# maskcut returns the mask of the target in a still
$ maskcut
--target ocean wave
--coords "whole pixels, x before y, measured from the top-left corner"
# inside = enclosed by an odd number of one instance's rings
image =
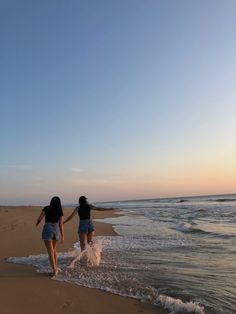
[[[187,313],[202,314],[206,313],[204,311],[204,307],[194,302],[183,302],[182,300],[173,298],[168,296],[162,295],[161,294],[158,298],[158,300],[162,306],[166,309],[171,310],[171,314],[180,313]]]
[[[100,266],[93,267],[83,263],[79,262],[71,268],[69,266],[74,257],[74,252],[69,252],[67,253],[60,253],[58,256],[61,271],[58,276],[53,278],[55,280],[71,283],[87,287],[94,288],[127,297],[131,297],[150,304],[161,306],[169,311],[173,314],[181,314],[185,313],[200,314],[204,314],[204,307],[195,302],[185,302],[181,300],[164,294],[160,294],[156,288],[151,286],[146,286],[141,282],[139,280],[140,269],[134,267],[127,270],[127,265],[116,263],[116,259],[105,262],[101,262]],[[8,259],[9,262],[32,265],[36,267],[38,272],[43,273],[47,273],[49,270],[48,256],[43,254],[39,255],[34,255],[27,257],[13,257]]]
[[[204,230],[200,228],[196,228],[193,224],[189,223],[180,223],[175,226],[175,229],[183,233],[190,233],[202,235],[205,235],[209,237],[214,237],[224,239],[231,239],[236,237],[236,234],[234,229],[231,233],[230,230],[227,230],[227,233],[220,230],[216,231],[217,230]]]
[[[219,199],[209,199],[206,201],[213,202],[236,202],[236,199],[234,198],[221,198]]]
[[[194,231],[194,227],[192,223],[185,223],[179,222],[175,227],[176,230],[186,233],[186,232],[190,232]]]
[[[196,224],[192,223],[178,223],[175,227],[175,229],[184,233],[196,233],[203,234],[220,235],[214,232],[203,230],[199,228],[196,227]]]
[[[199,228],[194,227],[194,224],[188,223],[180,223],[175,226],[175,229],[184,233],[195,233],[210,234],[214,235],[214,233],[203,230]]]

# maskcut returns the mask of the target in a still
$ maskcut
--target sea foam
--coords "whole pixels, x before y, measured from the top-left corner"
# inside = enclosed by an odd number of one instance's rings
[[[204,311],[204,307],[197,304],[193,302],[184,302],[179,299],[173,298],[169,296],[161,295],[160,295],[157,300],[165,309],[171,310],[171,313],[169,314],[182,313],[187,313],[202,314],[206,313]]]
[[[82,251],[76,247],[72,254],[74,258],[73,259],[68,267],[68,268],[73,269],[75,266],[76,262],[80,261],[83,258],[85,258],[87,266],[96,267],[94,266],[99,266],[101,259],[102,245],[101,241],[97,241],[95,242],[87,245],[86,249]]]
[[[169,311],[173,314],[181,313],[204,314],[204,308],[197,303],[191,302],[186,302],[160,293],[157,288],[147,285],[139,279],[142,272],[146,272],[149,267],[139,262],[130,264],[126,259],[128,254],[132,259],[132,242],[134,247],[144,244],[133,240],[117,236],[118,237],[96,237],[98,238],[92,246],[88,245],[85,250],[81,252],[79,248],[79,243],[76,243],[73,251],[58,254],[58,260],[61,271],[54,280],[62,281],[92,288],[95,288],[123,296],[130,297],[155,305],[160,305]],[[46,254],[25,257],[13,257],[8,259],[9,262],[34,265],[40,273],[48,272],[50,265]],[[130,249],[124,251],[124,247]],[[178,241],[174,244],[180,244]],[[158,242],[158,247],[161,245]]]

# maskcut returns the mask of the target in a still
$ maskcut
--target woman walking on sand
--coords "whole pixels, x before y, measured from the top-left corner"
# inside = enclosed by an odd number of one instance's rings
[[[57,253],[56,248],[57,242],[61,235],[61,243],[65,242],[64,241],[64,230],[62,221],[63,213],[61,202],[59,197],[55,196],[50,200],[50,205],[43,208],[41,213],[37,219],[36,226],[38,226],[42,219],[45,217],[45,222],[42,233],[42,239],[44,242],[47,249],[48,254],[50,263],[53,270],[53,276],[57,276],[58,272]]]
[[[81,251],[85,250],[86,246],[86,242],[89,244],[93,243],[93,238],[95,234],[95,229],[93,223],[91,219],[91,213],[90,213],[92,209],[99,210],[104,210],[106,209],[98,208],[96,207],[89,204],[88,204],[87,200],[85,196],[80,196],[79,199],[79,206],[76,207],[72,213],[64,222],[64,224],[70,220],[77,214],[78,214],[80,220],[78,230],[79,237],[81,249]]]

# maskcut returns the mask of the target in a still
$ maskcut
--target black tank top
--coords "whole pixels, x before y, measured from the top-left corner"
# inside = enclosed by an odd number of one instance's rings
[[[60,207],[59,209],[55,208],[51,208],[50,206],[47,206],[43,208],[43,210],[45,214],[45,223],[55,223],[59,222],[60,217],[63,216],[63,211]]]
[[[90,213],[91,209],[89,205],[87,204],[83,205],[81,207],[81,204],[78,208],[78,214],[80,218],[80,220],[90,219]]]

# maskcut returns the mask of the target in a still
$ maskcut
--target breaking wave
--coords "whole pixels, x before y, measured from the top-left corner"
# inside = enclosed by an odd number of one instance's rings
[[[123,296],[130,297],[149,303],[163,307],[172,313],[185,313],[204,314],[204,307],[195,302],[185,302],[179,299],[159,293],[157,288],[146,284],[140,280],[140,273],[146,271],[149,267],[139,262],[131,264],[126,260],[127,250],[122,253],[123,249],[129,244],[121,241],[121,237],[117,237],[98,237],[93,245],[87,247],[85,251],[81,252],[77,243],[72,251],[58,254],[58,259],[60,271],[57,277],[52,279],[56,280],[102,290]],[[43,273],[50,271],[48,256],[44,254],[34,255],[26,257],[12,257],[8,259],[9,262],[32,265],[36,267],[38,272]],[[139,245],[136,242],[136,247]]]

